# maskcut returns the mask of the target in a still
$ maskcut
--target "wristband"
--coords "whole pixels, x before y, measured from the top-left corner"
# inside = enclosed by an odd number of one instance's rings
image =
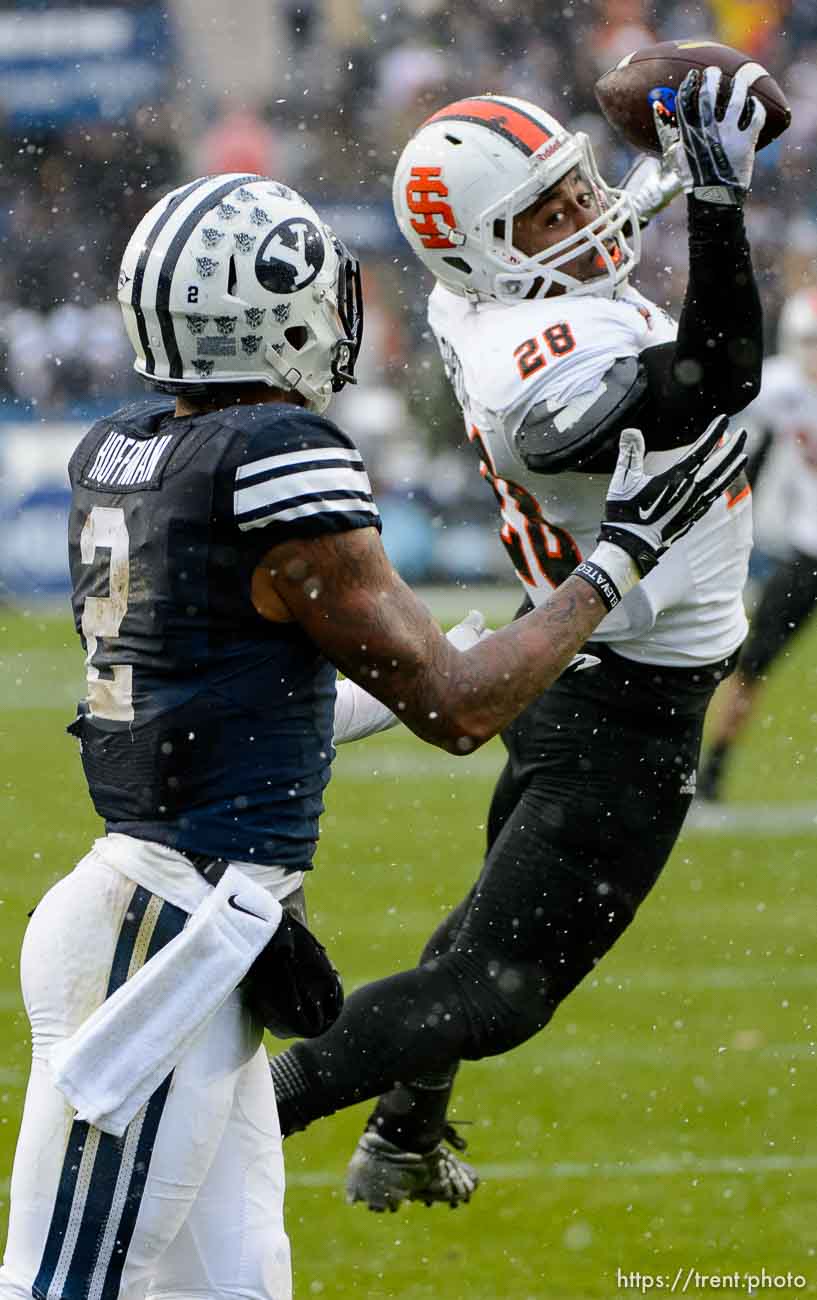
[[[732,207],[742,207],[744,199],[745,192],[737,188],[724,185],[713,184],[704,186],[695,186],[691,192],[699,202]]]
[[[621,601],[621,594],[610,576],[607,572],[591,560],[585,559],[572,572],[572,576],[578,576],[590,585],[609,611],[613,610]]]
[[[595,548],[587,558],[590,562],[602,568],[609,576],[623,599],[640,580],[642,575],[636,559],[621,546],[600,538]]]

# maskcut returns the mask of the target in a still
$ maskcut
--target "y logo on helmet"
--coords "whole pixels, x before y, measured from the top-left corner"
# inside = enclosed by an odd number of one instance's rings
[[[441,167],[414,166],[406,185],[406,202],[409,210],[422,220],[411,220],[411,226],[420,237],[423,247],[430,249],[455,247],[448,236],[449,230],[456,229],[457,223],[450,205],[444,201],[449,192],[441,177]],[[438,219],[444,224],[438,225]]]
[[[325,256],[324,240],[319,230],[313,223],[302,217],[293,217],[280,222],[263,241],[256,256],[255,265],[256,276],[264,288],[273,293],[280,294],[294,293],[309,285],[316,277],[324,264]]]

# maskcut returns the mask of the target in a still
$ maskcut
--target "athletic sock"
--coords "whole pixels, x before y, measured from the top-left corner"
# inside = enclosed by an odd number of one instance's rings
[[[310,1092],[309,1081],[298,1061],[293,1048],[268,1059],[275,1092],[279,1120],[282,1136],[287,1137],[294,1132],[301,1131],[307,1127],[311,1117],[298,1104],[299,1100],[305,1101]]]
[[[424,1153],[434,1148],[442,1140],[456,1069],[444,1072],[424,1075],[408,1084],[399,1084],[380,1099],[367,1124],[368,1128],[404,1150]]]

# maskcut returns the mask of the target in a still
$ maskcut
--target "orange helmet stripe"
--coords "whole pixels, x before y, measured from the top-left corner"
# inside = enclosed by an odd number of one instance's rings
[[[530,155],[537,151],[551,137],[551,133],[531,116],[500,99],[479,97],[461,100],[449,105],[432,115],[423,125],[445,120],[459,120],[479,123],[502,135],[526,154]]]

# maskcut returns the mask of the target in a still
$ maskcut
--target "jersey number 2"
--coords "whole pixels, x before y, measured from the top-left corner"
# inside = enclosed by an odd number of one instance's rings
[[[132,678],[132,665],[114,664],[108,676],[102,678],[99,668],[93,662],[100,637],[110,640],[118,637],[120,628],[127,611],[129,588],[129,536],[122,507],[93,506],[84,524],[80,540],[80,551],[83,564],[94,564],[97,550],[101,548],[109,551],[109,596],[90,596],[86,598],[82,616],[82,630],[87,646],[86,666],[88,702],[92,715],[109,720],[134,721]]]

